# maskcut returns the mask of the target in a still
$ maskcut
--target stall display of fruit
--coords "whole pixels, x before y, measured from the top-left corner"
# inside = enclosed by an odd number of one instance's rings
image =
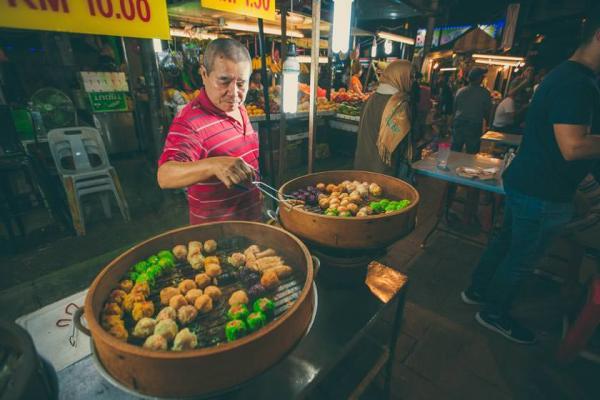
[[[334,102],[339,103],[347,103],[354,106],[359,105],[369,99],[370,94],[365,94],[361,95],[355,92],[351,91],[346,91],[345,89],[341,89],[338,91],[332,91],[331,98]]]
[[[258,116],[264,116],[265,114],[265,110],[253,104],[249,104],[245,106],[249,117]]]
[[[351,116],[360,116],[360,107],[358,106],[354,106],[344,102],[339,105],[336,111],[340,114]]]
[[[348,217],[367,217],[371,215],[387,214],[400,211],[407,207],[412,203],[407,199],[393,200],[383,198],[383,189],[378,184],[374,183],[353,181],[345,181],[339,184],[331,184],[319,183],[315,186],[310,186],[304,189],[300,189],[290,194],[305,210],[329,216]]]

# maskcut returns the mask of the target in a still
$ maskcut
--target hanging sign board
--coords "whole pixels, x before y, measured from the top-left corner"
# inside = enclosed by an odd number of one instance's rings
[[[275,7],[275,0],[200,0],[201,6],[204,8],[215,9],[245,16],[250,16],[267,20],[276,20]]]
[[[167,2],[163,0],[0,0],[0,27],[81,33],[144,38],[155,38],[166,39],[170,38],[167,10]]]

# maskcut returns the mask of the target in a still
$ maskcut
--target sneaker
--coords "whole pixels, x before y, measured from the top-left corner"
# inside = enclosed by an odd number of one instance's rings
[[[485,304],[485,299],[483,295],[478,292],[475,291],[470,288],[469,288],[462,292],[461,293],[461,298],[464,303],[471,305],[481,305]]]
[[[509,340],[521,344],[535,344],[537,340],[533,332],[522,326],[517,322],[509,317],[503,317],[495,318],[484,312],[479,312],[474,316],[477,322],[486,328],[500,334]]]

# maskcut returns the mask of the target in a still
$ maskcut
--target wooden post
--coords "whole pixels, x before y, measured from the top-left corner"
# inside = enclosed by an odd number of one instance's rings
[[[311,37],[313,45],[311,49],[311,64],[310,87],[309,116],[308,149],[308,173],[312,173],[314,168],[314,149],[315,145],[317,93],[318,83],[320,40],[320,24],[321,2],[320,0],[312,0],[312,32]]]
[[[260,145],[260,157],[266,159],[266,166],[263,160],[261,167],[267,170],[268,181],[269,185],[274,186],[273,149],[271,138],[271,119],[270,112],[269,87],[267,77],[265,47],[266,46],[264,33],[263,18],[258,18],[259,36],[259,51],[261,59],[261,79],[263,83],[263,92],[265,103],[265,118],[266,120],[264,125],[266,132],[259,135]],[[260,172],[264,175],[264,171]]]

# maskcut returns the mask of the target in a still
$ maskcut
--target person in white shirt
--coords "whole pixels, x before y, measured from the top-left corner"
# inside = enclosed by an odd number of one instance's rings
[[[511,93],[505,98],[503,99],[496,109],[493,124],[493,128],[502,130],[505,129],[510,129],[515,123],[515,111],[516,113],[514,97]]]

